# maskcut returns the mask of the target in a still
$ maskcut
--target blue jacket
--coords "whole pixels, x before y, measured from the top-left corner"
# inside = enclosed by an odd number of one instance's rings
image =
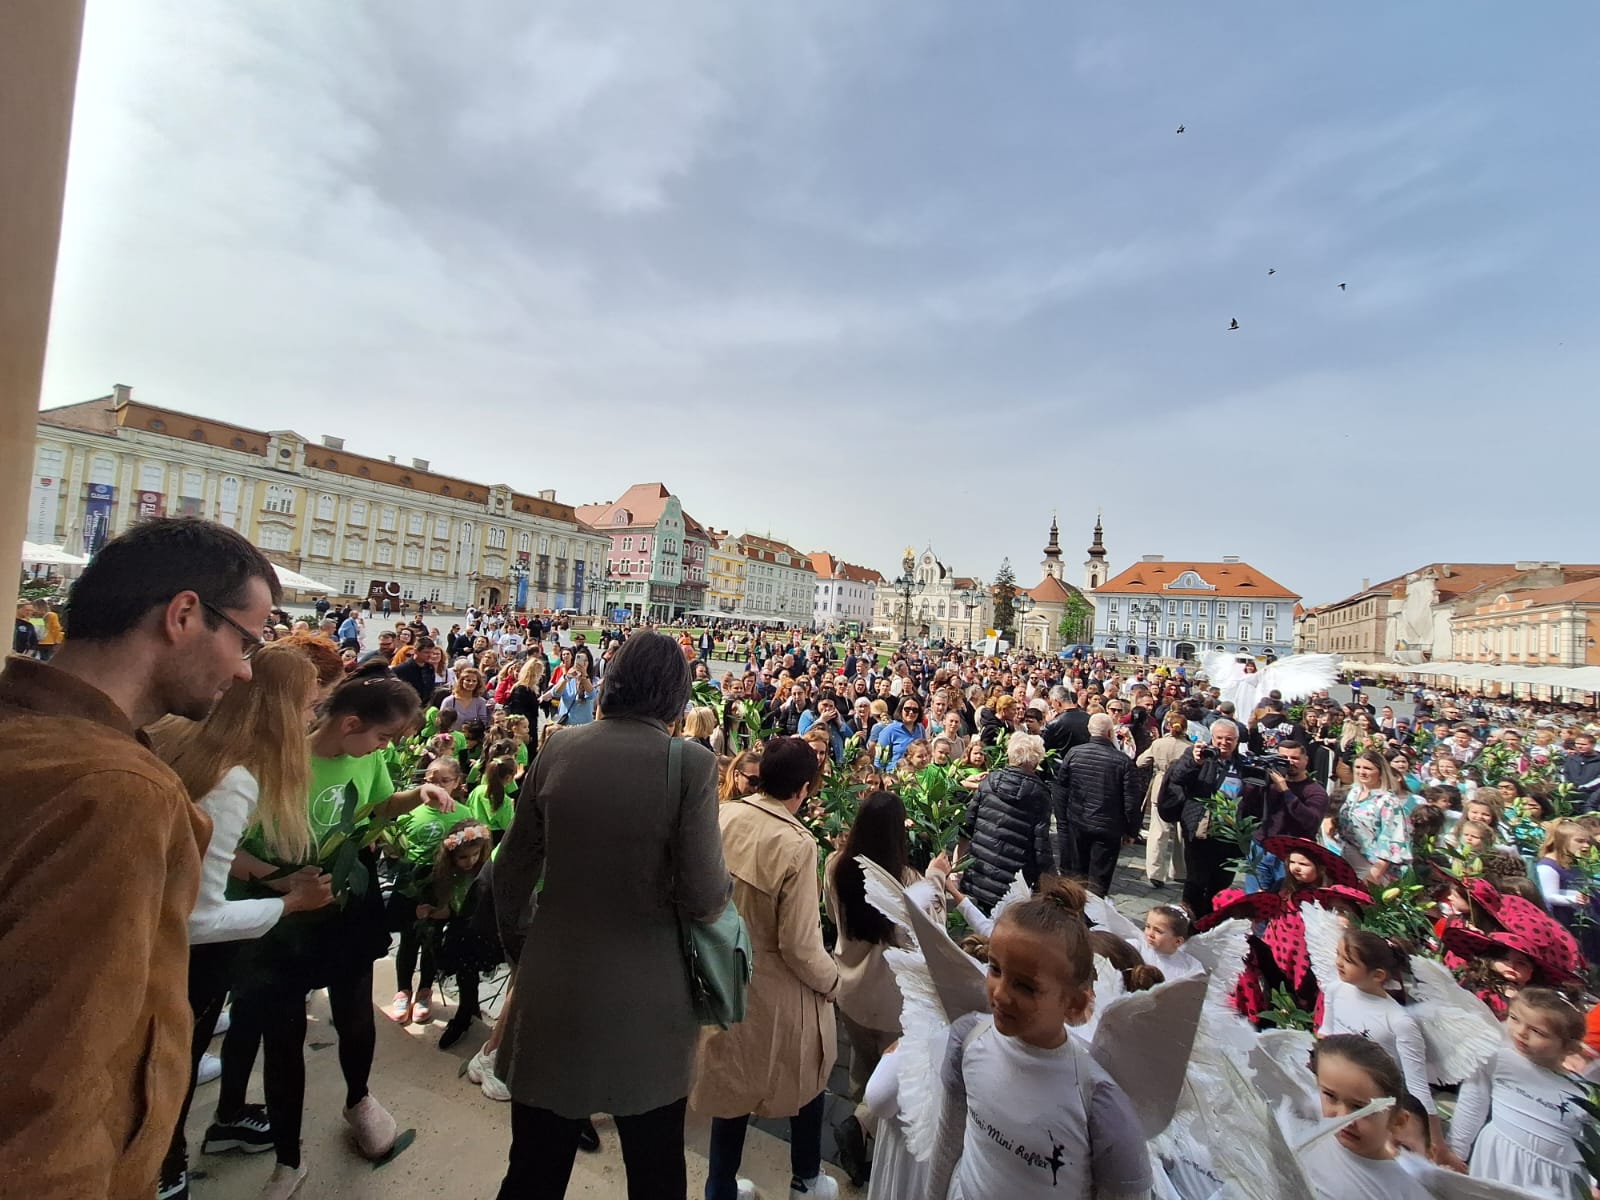
[[[898,765],[906,750],[912,742],[923,740],[924,734],[920,724],[909,729],[901,721],[893,721],[883,726],[874,739],[874,743],[890,747],[891,756],[886,767],[891,770]]]

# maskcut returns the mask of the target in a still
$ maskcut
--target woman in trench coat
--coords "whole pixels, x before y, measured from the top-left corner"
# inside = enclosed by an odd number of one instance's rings
[[[733,877],[733,899],[748,929],[755,959],[745,1022],[708,1034],[702,1044],[691,1106],[712,1119],[706,1200],[735,1200],[741,1189],[737,1176],[749,1115],[791,1117],[792,1192],[827,1198],[837,1195],[837,1183],[820,1172],[822,1122],[826,1083],[836,1058],[836,1021],[832,1005],[839,982],[839,970],[823,944],[820,927],[817,852],[813,837],[795,816],[817,778],[818,762],[810,746],[798,738],[776,738],[768,743],[760,762],[761,792],[728,801],[719,812],[725,861]]]

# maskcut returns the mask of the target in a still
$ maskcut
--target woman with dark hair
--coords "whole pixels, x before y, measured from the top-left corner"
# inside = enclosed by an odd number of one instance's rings
[[[566,665],[542,697],[545,701],[558,701],[557,723],[561,725],[584,725],[594,720],[596,702],[595,669],[591,652],[582,644],[572,652],[570,665]]]
[[[943,876],[948,873],[948,861],[942,854],[929,866],[926,880],[909,863],[905,808],[898,794],[879,790],[865,797],[839,851],[829,857],[825,873],[825,909],[837,928],[834,959],[839,971],[838,1010],[851,1044],[850,1071],[851,1096],[860,1101],[870,1077],[887,1048],[901,1036],[900,1016],[902,997],[882,950],[888,946],[904,946],[892,923],[867,901],[864,875],[857,856],[866,857],[904,885],[911,898],[942,926],[945,919]],[[867,1177],[865,1139],[870,1132],[870,1114],[860,1106],[836,1128],[842,1164],[859,1186]]]
[[[494,863],[493,892],[502,941],[515,965],[516,994],[495,1069],[513,1099],[511,1150],[501,1198],[563,1195],[590,1113],[613,1114],[623,1146],[630,1197],[685,1195],[684,1117],[700,1030],[682,955],[680,922],[714,920],[726,906],[730,883],[717,824],[716,757],[699,745],[682,744],[679,790],[669,795],[670,727],[680,719],[690,695],[689,670],[675,641],[651,631],[630,636],[609,666],[600,689],[600,720],[564,730],[539,752],[521,786],[516,816]]]
[[[733,900],[748,928],[754,959],[746,1020],[728,1029],[712,1032],[702,1046],[692,1102],[697,1112],[712,1117],[705,1200],[732,1200],[754,1187],[737,1178],[750,1114],[790,1117],[792,1194],[828,1199],[837,1195],[837,1182],[821,1173],[821,1133],[826,1083],[836,1056],[836,1019],[830,1006],[840,986],[840,971],[824,946],[819,925],[816,842],[797,816],[818,776],[818,762],[810,746],[796,737],[769,740],[760,762],[761,792],[732,799],[718,813],[725,855],[734,881]]]

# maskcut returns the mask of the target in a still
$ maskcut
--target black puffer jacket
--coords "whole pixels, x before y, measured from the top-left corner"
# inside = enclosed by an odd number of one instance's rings
[[[1106,738],[1092,738],[1087,742],[1068,751],[1057,767],[1051,790],[1051,797],[1058,827],[1064,833],[1069,829],[1118,837],[1131,836],[1139,830],[1144,794],[1141,772],[1135,770],[1133,761]]]
[[[1192,839],[1199,823],[1209,810],[1207,802],[1218,792],[1231,767],[1237,770],[1241,761],[1237,754],[1226,760],[1208,756],[1198,764],[1191,753],[1187,753],[1173,764],[1167,775],[1164,794],[1158,799],[1158,812],[1164,820],[1180,824],[1184,839]],[[1246,784],[1241,790],[1241,806],[1246,808],[1259,807],[1259,789]]]
[[[984,913],[990,913],[1020,870],[1029,886],[1036,886],[1041,872],[1055,869],[1049,839],[1050,798],[1047,788],[1034,772],[1010,766],[987,774],[969,805],[962,835],[970,843],[969,852],[974,860],[963,876],[962,888]]]

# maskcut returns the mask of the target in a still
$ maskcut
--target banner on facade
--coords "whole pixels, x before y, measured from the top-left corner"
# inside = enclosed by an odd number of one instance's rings
[[[82,535],[83,553],[92,557],[104,545],[109,533],[110,513],[115,491],[111,484],[90,484]]]
[[[26,540],[42,544],[55,544],[55,531],[61,481],[58,477],[35,475],[31,489]]]
[[[140,490],[136,494],[136,519],[140,520],[160,517],[164,516],[164,494],[160,492]]]
[[[573,606],[581,612],[584,610],[584,594],[585,562],[581,559],[577,559],[574,565],[574,583]]]
[[[401,585],[396,581],[370,580],[367,597],[374,605],[381,605],[386,598],[392,603],[398,601],[402,594]]]

